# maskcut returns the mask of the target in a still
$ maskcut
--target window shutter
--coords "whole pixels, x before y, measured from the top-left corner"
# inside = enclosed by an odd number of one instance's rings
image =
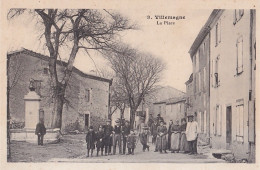
[[[240,37],[237,42],[237,73],[241,73],[243,70],[243,41],[242,37]]]
[[[206,133],[207,125],[207,113],[205,109],[204,114],[204,133]]]
[[[240,118],[239,122],[240,126],[239,130],[239,134],[240,136],[244,136],[244,109],[243,105],[240,105],[239,108],[240,108],[239,111],[240,115],[238,116],[240,117],[239,120]]]
[[[223,106],[219,105],[219,135],[222,135],[222,107]]]
[[[233,24],[235,25],[237,20],[236,17],[236,10],[234,10],[234,11]]]

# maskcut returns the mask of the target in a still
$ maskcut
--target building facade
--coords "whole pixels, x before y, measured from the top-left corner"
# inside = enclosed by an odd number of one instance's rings
[[[158,102],[154,103],[154,107],[157,112],[158,110],[158,114],[161,114],[161,117],[163,117],[164,121],[168,124],[170,120],[173,120],[174,123],[177,120],[181,121],[182,118],[186,118],[187,114],[186,103],[186,96],[184,95],[181,96],[172,98]]]
[[[193,64],[194,104],[192,104],[192,110],[198,113],[197,120],[201,119],[200,113],[204,108],[207,116],[204,118],[206,125],[204,129],[209,137],[211,146],[217,149],[224,149],[231,150],[234,155],[239,159],[247,159],[254,163],[255,153],[255,93],[256,51],[255,26],[256,22],[255,17],[255,10],[233,9],[235,10],[213,10],[209,18],[199,33],[190,50],[191,57]],[[205,81],[205,86],[199,82]],[[205,54],[200,56],[200,53]],[[202,74],[202,69],[205,70]],[[205,53],[202,51],[206,49]]]
[[[255,28],[255,18],[252,14],[254,10],[247,10],[237,9],[235,10],[218,10],[210,25],[211,29],[210,33],[211,35],[210,44],[211,42],[210,53],[211,51],[210,89],[211,99],[210,97],[211,126],[212,146],[215,148],[223,148],[232,150],[236,157],[244,159],[249,157],[251,144],[250,143],[254,141],[254,106],[255,96],[253,95],[255,83],[253,79],[255,70],[253,68],[256,66],[252,63],[255,61],[255,37],[252,32]]]
[[[96,128],[101,124],[105,124],[108,115],[110,86],[113,81],[95,76],[86,74],[75,68],[74,67],[72,74],[68,87],[67,87],[65,96],[68,101],[64,105],[62,117],[62,131],[67,132],[75,130],[84,131],[91,125]],[[28,92],[29,82],[31,78],[35,80],[36,86],[36,91],[41,97],[40,107],[45,111],[44,121],[47,128],[51,128],[53,102],[52,101],[50,86],[50,75],[48,65],[49,57],[24,49],[23,50],[10,53],[7,55],[9,63],[8,70],[8,81],[11,86],[9,99],[11,118],[12,122],[17,123],[23,123],[25,118],[24,97]],[[57,67],[59,77],[61,77],[64,68],[65,62],[58,62]]]
[[[187,86],[191,86],[194,89],[190,90],[189,91],[193,94],[191,95],[192,101],[192,105],[190,111],[193,112],[194,116],[198,123],[200,135],[199,136],[200,140],[205,141],[203,142],[209,143],[210,131],[209,132],[210,122],[210,102],[208,102],[210,97],[209,73],[210,65],[209,66],[210,57],[210,37],[208,32],[208,28],[204,28],[206,29],[202,29],[192,45],[189,51],[192,62],[193,70],[192,77],[193,75],[192,83],[187,83]]]

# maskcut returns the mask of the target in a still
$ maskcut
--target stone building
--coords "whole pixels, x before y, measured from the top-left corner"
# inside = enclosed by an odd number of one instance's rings
[[[66,91],[65,97],[68,101],[64,105],[62,117],[62,131],[66,132],[75,130],[84,131],[92,124],[96,129],[99,124],[104,124],[108,115],[110,86],[112,82],[111,80],[87,74],[82,72],[74,67],[70,81]],[[49,57],[26,49],[25,49],[7,54],[9,63],[8,74],[8,80],[10,85],[15,84],[11,87],[9,100],[10,106],[11,119],[14,125],[15,124],[23,123],[25,119],[24,97],[28,92],[29,81],[31,78],[35,80],[36,84],[36,91],[41,97],[40,107],[44,110],[45,114],[44,121],[47,128],[51,128],[53,102],[50,92],[50,76],[48,66]],[[57,65],[58,75],[60,78],[66,64],[65,62],[58,61]]]
[[[157,111],[160,115],[161,113],[161,117],[163,117],[164,121],[168,124],[170,120],[174,120],[172,121],[175,122],[175,120],[179,120],[179,122],[182,118],[186,118],[187,114],[186,109],[186,97],[187,96],[183,95],[181,96],[180,96],[172,98],[158,102],[154,103],[154,107],[155,111]]]

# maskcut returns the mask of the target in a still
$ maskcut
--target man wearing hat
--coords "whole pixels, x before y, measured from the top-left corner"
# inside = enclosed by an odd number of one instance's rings
[[[157,118],[157,124],[160,125],[160,122],[163,121],[164,122],[163,116],[162,118],[160,113],[159,115],[158,113]]]
[[[190,154],[197,154],[197,145],[198,129],[198,125],[196,121],[194,121],[194,115],[188,115],[188,121],[186,131],[186,136],[189,146]]]
[[[116,147],[118,144],[119,150],[119,154],[122,154],[121,147],[121,131],[120,120],[118,120],[117,119],[116,124],[114,127],[114,132],[113,130],[114,135],[113,142],[113,155],[117,154],[116,153]]]
[[[127,121],[126,119],[125,124],[122,128],[123,142],[123,154],[125,154],[127,141],[127,138],[130,133],[130,129],[131,129],[128,119]]]
[[[111,125],[111,120],[107,120],[106,123],[106,125],[104,125],[104,140],[105,152],[105,156],[110,155],[111,153],[112,141],[112,137],[113,127]]]
[[[145,125],[142,129],[142,131],[139,135],[140,141],[143,146],[143,152],[145,152],[146,148],[149,152],[149,145],[147,145],[148,139],[148,131],[149,127]]]

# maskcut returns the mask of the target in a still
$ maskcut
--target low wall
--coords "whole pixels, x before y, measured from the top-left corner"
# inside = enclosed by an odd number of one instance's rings
[[[36,134],[35,136],[35,130],[33,129],[11,129],[11,137],[10,135],[11,141],[25,141],[31,143],[37,143],[38,138]],[[59,129],[48,129],[47,128],[46,133],[44,136],[44,143],[58,143],[60,140],[61,134]]]

